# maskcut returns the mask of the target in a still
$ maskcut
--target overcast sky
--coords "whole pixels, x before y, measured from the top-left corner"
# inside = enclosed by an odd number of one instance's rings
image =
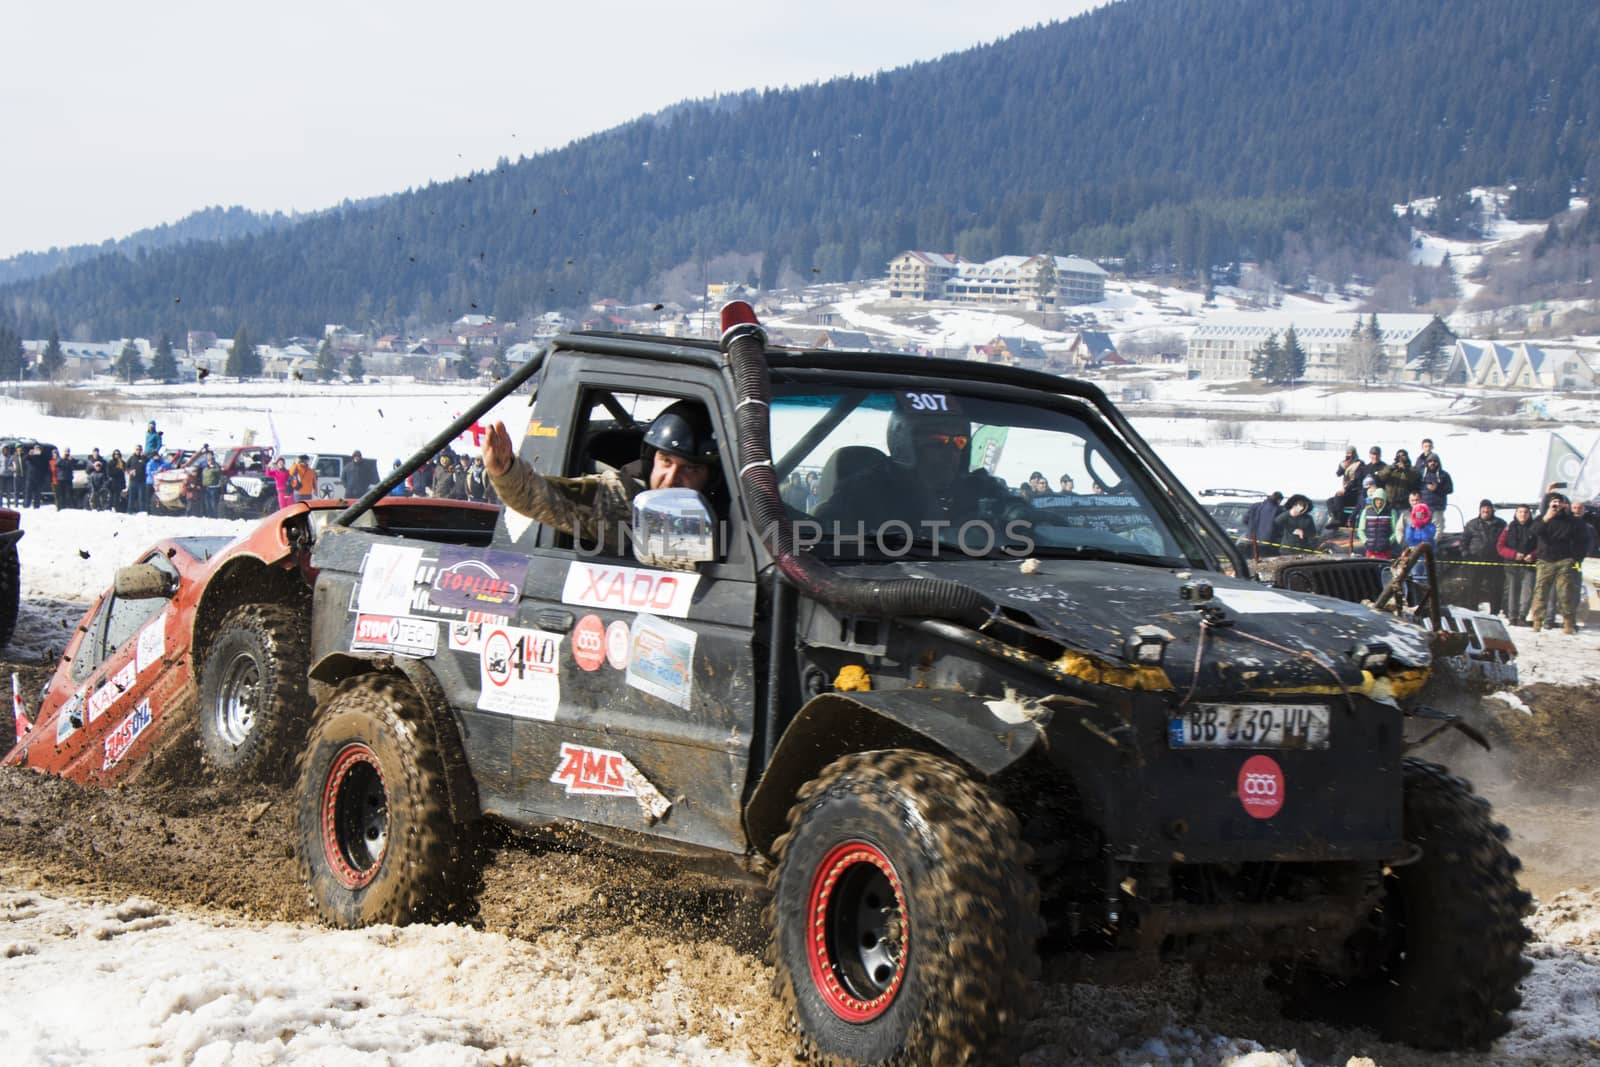
[[[759,87],[797,85],[929,59],[1098,6],[1101,0],[1014,0],[1003,4],[950,0],[887,4],[818,0],[800,3],[546,2],[527,0],[280,1],[262,5],[186,0],[52,0],[6,3],[0,81],[0,256],[120,237],[212,205],[301,212],[450,178],[563,144],[680,100]]]

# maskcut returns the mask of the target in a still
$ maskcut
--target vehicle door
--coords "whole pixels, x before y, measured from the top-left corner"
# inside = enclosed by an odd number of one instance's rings
[[[317,494],[318,498],[341,498],[343,494],[343,458],[336,455],[320,455],[314,458],[313,464],[316,475]]]
[[[169,597],[127,598],[108,592],[85,633],[70,668],[70,677],[79,684],[57,721],[57,740],[64,775],[82,781],[112,782],[127,775],[153,739],[160,719],[169,711],[161,692],[152,692],[167,667]],[[161,570],[176,591],[179,579],[178,570],[162,551],[152,551],[138,561]]]
[[[516,617],[450,627],[450,647],[477,675],[468,682],[482,738],[494,736],[501,751],[498,803],[514,807],[523,818],[566,818],[637,830],[718,849],[743,852],[742,802],[749,766],[756,700],[753,635],[756,594],[752,548],[741,516],[731,516],[716,560],[687,572],[642,566],[630,555],[605,553],[507,509],[496,534],[496,549],[514,549],[528,560]],[[687,383],[679,366],[672,377],[640,375],[636,364],[605,374],[598,360],[556,360],[548,373],[520,452],[540,469],[575,477],[637,457],[644,430],[653,416],[676,399],[693,398],[717,413],[714,379]],[[720,477],[731,485],[732,450],[724,446]],[[562,367],[582,369],[562,382]]]

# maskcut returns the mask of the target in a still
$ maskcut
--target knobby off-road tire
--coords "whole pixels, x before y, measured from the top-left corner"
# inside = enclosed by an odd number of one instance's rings
[[[0,648],[6,646],[14,633],[20,606],[20,567],[17,549],[14,543],[0,548]]]
[[[309,655],[307,622],[304,613],[278,604],[247,604],[234,609],[224,618],[205,653],[201,671],[198,734],[203,761],[222,780],[281,782],[289,777],[295,756],[303,745],[311,705],[306,682]]]
[[[778,839],[768,915],[775,992],[788,1005],[807,1059],[823,1064],[936,1066],[984,1063],[1001,1056],[1030,1007],[1038,966],[1038,894],[1016,818],[985,788],[948,760],[913,751],[889,750],[842,757],[804,787],[789,814],[789,831]]]
[[[452,915],[471,881],[474,860],[469,834],[455,824],[447,803],[444,764],[423,704],[406,681],[387,675],[367,675],[343,682],[317,711],[301,761],[296,800],[299,867],[313,908],[326,922],[344,929],[373,924],[427,921]]]
[[[1386,878],[1384,896],[1365,929],[1352,936],[1347,948],[1367,965],[1360,979],[1339,981],[1316,975],[1298,975],[1290,988],[1291,1007],[1297,1014],[1374,1027],[1386,1038],[1431,1050],[1485,1049],[1511,1028],[1510,1014],[1522,1003],[1517,984],[1532,969],[1521,953],[1531,933],[1522,923],[1532,899],[1516,882],[1521,863],[1508,849],[1509,830],[1492,819],[1488,802],[1474,793],[1471,784],[1436,764],[1407,758],[1404,762],[1404,823],[1407,840],[1423,850],[1417,862],[1397,868]]]

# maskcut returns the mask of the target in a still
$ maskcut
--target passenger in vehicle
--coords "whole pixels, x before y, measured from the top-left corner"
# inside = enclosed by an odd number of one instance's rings
[[[646,489],[686,488],[707,494],[716,508],[720,474],[720,448],[704,405],[687,399],[674,403],[653,420],[644,434],[640,458],[622,467],[580,477],[560,477],[541,474],[517,456],[503,421],[491,425],[481,453],[495,491],[506,507],[608,552],[620,552],[624,546],[624,531],[630,526],[633,498]]]

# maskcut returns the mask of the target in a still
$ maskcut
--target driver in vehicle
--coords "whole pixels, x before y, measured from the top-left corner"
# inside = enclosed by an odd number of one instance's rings
[[[640,458],[617,469],[606,467],[598,474],[575,477],[542,475],[517,456],[504,422],[491,425],[481,452],[496,493],[504,505],[536,521],[613,554],[623,551],[622,531],[630,525],[633,498],[646,489],[682,488],[710,494],[720,479],[720,449],[704,405],[686,400],[675,402],[653,420],[643,436]]]

